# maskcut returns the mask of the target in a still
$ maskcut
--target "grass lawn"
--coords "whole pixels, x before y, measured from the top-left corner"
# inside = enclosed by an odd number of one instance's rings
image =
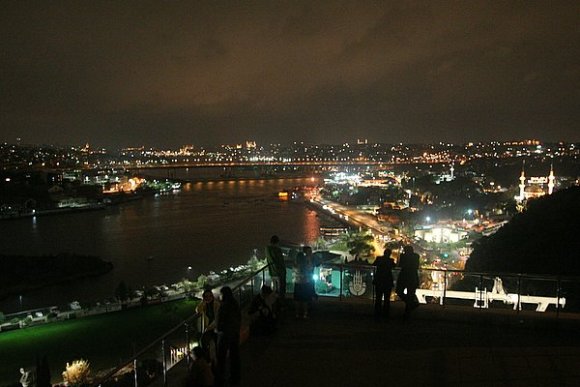
[[[46,355],[51,371],[53,381],[60,381],[67,362],[81,358],[89,361],[94,374],[97,370],[115,366],[121,360],[132,356],[134,348],[139,350],[188,317],[194,314],[196,301],[188,300],[181,300],[168,303],[138,308],[107,314],[54,323],[12,331],[0,332],[0,386],[13,384],[18,382],[20,376],[19,367],[34,369],[36,364],[36,357]]]

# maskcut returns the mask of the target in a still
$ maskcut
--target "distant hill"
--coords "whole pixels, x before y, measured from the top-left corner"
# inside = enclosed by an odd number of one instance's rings
[[[529,203],[528,209],[524,212],[515,216],[495,234],[478,240],[470,257],[466,264],[466,270],[470,271],[491,272],[508,272],[515,273],[567,275],[571,276],[580,275],[580,187],[572,187],[535,200]]]

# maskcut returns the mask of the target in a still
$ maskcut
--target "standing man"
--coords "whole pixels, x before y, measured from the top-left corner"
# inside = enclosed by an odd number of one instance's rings
[[[390,258],[392,251],[389,249],[385,249],[383,256],[378,256],[375,260],[373,264],[375,267],[375,273],[373,282],[375,286],[375,299],[374,316],[376,321],[379,321],[383,318],[388,318],[390,313],[390,298],[393,286],[393,280],[392,269],[394,266],[394,261]],[[383,302],[383,297],[384,299],[384,305]]]
[[[280,239],[275,235],[270,238],[270,245],[266,249],[266,257],[268,262],[270,275],[273,283],[273,290],[276,291],[281,299],[285,299],[286,293],[286,267],[283,253],[279,245]]]
[[[416,296],[416,290],[419,284],[418,272],[419,266],[419,255],[415,253],[412,246],[408,245],[404,247],[404,253],[400,256],[399,263],[401,270],[397,281],[396,292],[399,297],[405,302],[405,313],[407,314],[418,306],[418,302]]]

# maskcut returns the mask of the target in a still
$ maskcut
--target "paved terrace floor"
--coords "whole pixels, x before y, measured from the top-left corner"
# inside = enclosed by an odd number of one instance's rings
[[[263,337],[250,337],[242,346],[242,386],[318,387],[333,386],[498,386],[580,386],[580,316],[563,314],[555,321],[555,313],[520,312],[494,309],[484,310],[456,306],[422,305],[407,319],[403,318],[403,302],[393,302],[390,321],[374,322],[372,312],[372,300],[320,298],[313,306],[310,317],[306,320],[295,319],[292,308],[287,311],[274,335]],[[184,363],[171,371],[168,380],[168,386],[182,386],[185,370]]]
[[[528,312],[517,314],[511,310],[480,310],[464,307],[421,305],[409,319],[403,319],[403,303],[393,302],[391,320],[379,323],[373,320],[371,300],[351,301],[322,298],[314,305],[310,318],[306,320],[296,320],[291,310],[286,313],[277,332],[269,337],[251,337],[242,347],[242,386],[459,386],[580,386],[580,322],[572,317],[554,321],[555,314]]]

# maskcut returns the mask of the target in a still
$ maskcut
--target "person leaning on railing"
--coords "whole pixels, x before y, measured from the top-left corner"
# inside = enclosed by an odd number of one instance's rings
[[[200,339],[200,343],[206,357],[215,367],[217,362],[217,353],[216,348],[217,338],[215,330],[216,330],[217,318],[220,306],[220,302],[214,297],[212,290],[206,289],[202,295],[202,301],[196,306],[196,311],[200,316],[199,321],[201,322],[201,326],[199,330],[202,334]]]
[[[278,236],[275,235],[270,238],[270,245],[266,249],[266,257],[270,274],[273,284],[273,290],[277,292],[279,297],[283,300],[286,295],[286,266],[284,256],[279,244],[280,240]]]

